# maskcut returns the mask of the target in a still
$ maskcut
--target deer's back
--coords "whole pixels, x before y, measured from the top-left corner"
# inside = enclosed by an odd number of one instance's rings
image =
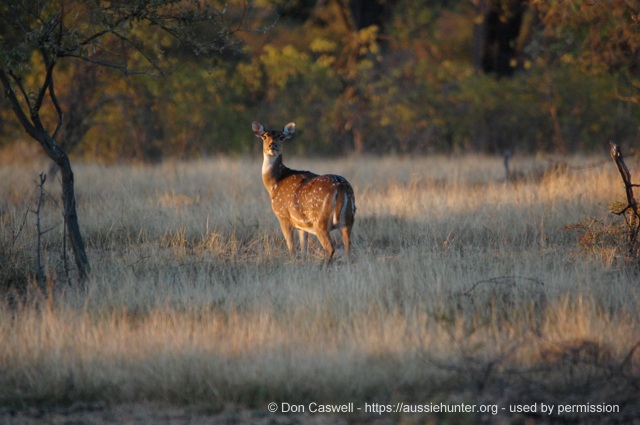
[[[275,214],[280,218],[287,219],[297,228],[312,232],[313,225],[321,221],[331,221],[327,215],[332,206],[337,202],[343,202],[345,197],[353,200],[353,189],[345,178],[335,175],[318,175],[308,172],[301,172],[289,175],[279,181],[272,194],[272,206]]]

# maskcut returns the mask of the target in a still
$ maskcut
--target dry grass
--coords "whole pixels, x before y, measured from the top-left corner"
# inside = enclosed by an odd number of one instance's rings
[[[155,166],[76,164],[75,169],[80,217],[94,271],[86,293],[66,286],[57,185],[48,185],[51,196],[43,213],[43,227],[53,229],[43,237],[47,273],[58,288],[52,301],[42,303],[33,283],[35,252],[35,217],[29,211],[36,198],[34,181],[46,164],[4,165],[0,171],[0,245],[3,287],[23,288],[21,296],[7,294],[0,310],[0,404],[15,406],[100,401],[160,401],[218,410],[232,403],[264,410],[267,402],[375,402],[496,404],[508,410],[497,415],[409,415],[410,420],[472,423],[505,421],[524,416],[508,414],[510,404],[604,403],[621,405],[619,415],[571,414],[559,419],[589,423],[628,421],[640,415],[637,393],[640,377],[637,266],[623,258],[624,241],[579,245],[580,234],[563,228],[591,216],[613,226],[621,219],[607,215],[608,203],[625,195],[613,165],[606,162],[595,168],[571,168],[592,160],[571,157],[569,170],[540,174],[544,161],[524,158],[512,165],[530,176],[506,185],[500,159],[470,156],[462,158],[353,158],[329,161],[289,160],[292,167],[344,174],[354,185],[358,210],[354,230],[354,264],[346,265],[341,249],[329,270],[321,270],[319,243],[311,260],[290,260],[260,177],[260,159],[249,158],[167,163]],[[628,162],[631,170],[640,170],[639,163]],[[391,415],[400,421],[408,415]]]

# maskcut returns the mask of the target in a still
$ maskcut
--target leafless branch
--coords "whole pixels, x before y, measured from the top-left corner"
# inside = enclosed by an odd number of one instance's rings
[[[162,74],[157,74],[152,72],[140,70],[130,70],[126,64],[119,64],[98,59],[69,52],[70,53],[65,53],[65,56],[74,58],[98,65],[108,68],[116,69],[122,72],[125,76],[140,75],[145,75],[149,76],[158,77]]]
[[[251,7],[250,4],[249,6],[245,0],[243,3],[243,9],[241,17],[235,30],[232,31],[232,33],[239,32],[244,25],[245,22],[247,18],[248,12],[248,11]]]
[[[38,275],[38,287],[42,290],[43,294],[46,293],[45,288],[45,284],[44,267],[42,263],[42,243],[41,236],[45,233],[41,228],[41,214],[40,214],[44,199],[45,193],[44,188],[44,184],[46,181],[46,174],[41,173],[39,177],[40,179],[38,184],[39,194],[36,210],[34,212],[36,215],[37,237],[37,253]]]
[[[20,91],[25,103],[26,103],[28,110],[32,110],[31,103],[31,102],[27,92],[22,83],[22,82],[21,78],[16,75],[11,71],[9,71],[9,74],[17,87]]]
[[[624,215],[629,231],[628,236],[628,252],[630,256],[634,255],[636,248],[636,244],[640,230],[640,212],[638,209],[638,205],[633,192],[633,187],[639,186],[631,182],[631,174],[624,160],[622,152],[619,146],[610,140],[610,155],[617,167],[625,186],[627,205],[621,211],[612,213],[619,215]],[[626,213],[630,211],[628,218]]]
[[[132,16],[126,15],[119,19],[114,22],[111,26],[103,30],[99,31],[95,33],[83,40],[79,42],[74,50],[76,50],[80,47],[84,47],[96,41],[106,35],[113,32],[113,28],[114,28],[127,21]]]
[[[41,49],[41,54],[45,63],[46,69],[45,79],[39,91],[32,108],[31,109],[31,114],[32,118],[37,115],[41,107],[46,93],[48,89],[52,79],[53,71],[55,65],[55,61],[47,57],[47,52]]]
[[[631,361],[635,352],[639,347],[640,349],[640,341],[635,343],[629,351],[628,353],[620,364],[620,369],[623,369],[630,364]]]
[[[148,63],[156,70],[161,74],[163,73],[159,66],[154,59],[149,56],[144,50],[142,45],[131,39],[119,33],[114,31],[112,34],[121,40],[125,43],[131,45],[137,52],[141,54]],[[132,74],[127,74],[130,75]]]
[[[53,77],[50,82],[49,89],[49,95],[52,102],[56,111],[58,117],[58,121],[52,137],[53,139],[57,141],[57,137],[59,132],[62,127],[63,123],[63,112],[57,97],[55,93]]]
[[[29,107],[30,104],[29,99],[19,79],[11,72],[11,80],[6,72],[0,67],[0,79],[5,91],[5,95],[9,101],[12,109],[23,127],[34,139],[38,140],[38,133],[26,114],[16,95],[11,82],[12,78],[21,91]]]

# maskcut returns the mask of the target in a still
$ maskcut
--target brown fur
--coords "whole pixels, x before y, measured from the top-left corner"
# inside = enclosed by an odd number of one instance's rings
[[[306,253],[306,233],[315,234],[325,250],[325,263],[331,260],[334,254],[334,247],[329,234],[333,229],[339,229],[344,243],[346,257],[349,259],[351,230],[354,222],[356,208],[353,188],[345,178],[335,175],[318,175],[308,171],[291,170],[283,164],[283,141],[291,137],[295,129],[295,123],[290,123],[281,131],[266,131],[262,125],[254,121],[252,125],[252,131],[263,140],[263,155],[264,159],[262,171],[263,182],[270,196],[273,210],[280,223],[291,256],[295,255],[293,229],[298,230],[302,252]]]

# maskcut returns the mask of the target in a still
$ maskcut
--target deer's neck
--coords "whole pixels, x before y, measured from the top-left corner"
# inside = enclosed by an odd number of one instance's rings
[[[286,175],[289,170],[283,163],[282,159],[282,155],[274,156],[276,157],[265,155],[264,156],[262,168],[262,175],[264,184],[269,193],[271,194],[277,185]]]

